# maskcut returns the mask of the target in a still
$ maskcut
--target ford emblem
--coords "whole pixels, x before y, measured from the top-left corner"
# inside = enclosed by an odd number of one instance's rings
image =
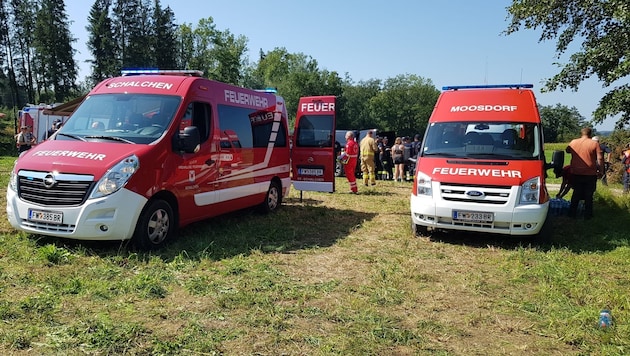
[[[484,193],[480,191],[467,191],[466,194],[467,196],[472,197],[480,197],[484,196]]]

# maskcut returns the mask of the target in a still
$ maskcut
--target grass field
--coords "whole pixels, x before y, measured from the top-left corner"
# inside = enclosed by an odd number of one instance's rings
[[[132,355],[490,355],[522,354],[543,355],[621,355],[630,353],[630,243],[627,231],[630,203],[629,198],[616,195],[615,186],[597,188],[594,219],[588,221],[551,217],[552,238],[546,240],[460,233],[437,233],[429,237],[413,238],[410,229],[409,206],[410,183],[379,182],[375,188],[360,187],[360,195],[346,194],[347,182],[337,178],[337,193],[292,192],[280,210],[268,216],[247,210],[193,225],[181,230],[179,239],[159,252],[141,253],[121,243],[89,243],[30,236],[12,230],[3,215],[0,221],[0,354],[33,355],[123,354]],[[614,326],[604,331],[596,326],[600,309],[610,308],[614,319]],[[6,185],[13,158],[0,159],[2,187]]]

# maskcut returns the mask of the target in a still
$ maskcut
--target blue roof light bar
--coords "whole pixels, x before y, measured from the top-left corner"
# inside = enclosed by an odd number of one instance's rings
[[[513,88],[517,89],[522,88],[533,88],[533,84],[498,84],[494,85],[471,85],[449,86],[443,86],[441,90],[449,90],[470,89],[486,89],[509,88]]]

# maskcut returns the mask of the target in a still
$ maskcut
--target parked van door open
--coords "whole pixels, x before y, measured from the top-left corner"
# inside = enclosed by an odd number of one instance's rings
[[[289,193],[291,182],[290,137],[288,133],[288,120],[284,99],[273,91],[258,91],[234,86],[202,78],[199,71],[143,71],[126,71],[123,76],[107,79],[95,86],[53,138],[28,150],[19,157],[12,171],[7,192],[7,218],[14,228],[30,233],[82,240],[132,240],[140,247],[146,249],[158,248],[171,239],[177,229],[194,222],[244,208],[256,206],[267,213],[276,210]],[[315,162],[300,163],[302,176],[318,179],[332,171],[333,153],[322,146]],[[308,116],[315,129],[334,130],[334,102],[327,101],[325,116]],[[311,163],[322,171],[308,170]],[[313,130],[312,134],[319,138],[321,131]],[[313,187],[307,185],[299,187],[306,190]],[[303,128],[299,118],[295,125]]]
[[[300,190],[335,192],[335,156],[334,151],[336,118],[335,101],[335,96],[317,96],[315,97],[302,97],[299,101],[294,134],[294,140],[292,150],[292,179],[294,188]]]

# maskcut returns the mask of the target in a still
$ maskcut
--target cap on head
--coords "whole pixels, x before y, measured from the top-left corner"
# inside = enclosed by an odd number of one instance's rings
[[[54,119],[52,123],[52,124],[56,124],[61,122],[61,120],[59,119]]]

